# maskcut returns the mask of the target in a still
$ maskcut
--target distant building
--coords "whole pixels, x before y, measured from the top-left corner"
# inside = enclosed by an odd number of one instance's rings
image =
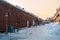
[[[53,18],[53,21],[56,22],[60,22],[60,6],[56,11],[56,13]]]
[[[34,15],[30,13],[25,11],[24,8],[18,7],[19,6],[14,6],[9,3],[5,1],[0,1],[0,32],[4,32],[8,31],[8,26],[13,26],[14,30],[15,29],[26,27],[28,26],[29,27],[35,25],[33,26],[38,25],[39,22],[41,22],[41,19],[38,20],[38,19],[39,18]]]

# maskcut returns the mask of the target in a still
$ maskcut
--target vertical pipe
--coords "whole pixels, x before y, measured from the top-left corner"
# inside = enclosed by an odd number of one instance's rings
[[[5,15],[6,19],[6,33],[8,33],[8,14]]]

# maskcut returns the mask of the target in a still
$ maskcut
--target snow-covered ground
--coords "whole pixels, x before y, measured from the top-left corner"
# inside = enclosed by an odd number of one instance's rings
[[[60,23],[58,21],[57,23],[53,23],[42,25],[29,28],[25,28],[21,30],[18,31],[20,32],[13,33],[9,33],[8,36],[10,37],[5,37],[6,39],[13,40],[60,40]],[[3,36],[0,40],[3,40],[4,40]],[[9,39],[10,38],[12,39]],[[2,39],[2,38],[3,38],[3,39]]]

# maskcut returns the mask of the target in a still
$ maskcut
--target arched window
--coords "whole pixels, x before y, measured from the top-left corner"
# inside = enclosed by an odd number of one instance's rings
[[[27,20],[27,27],[29,27],[29,20]]]

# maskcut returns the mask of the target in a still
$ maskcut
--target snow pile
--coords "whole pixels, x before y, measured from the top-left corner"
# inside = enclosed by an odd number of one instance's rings
[[[60,40],[60,23],[58,22],[56,23],[52,23],[39,26],[29,28],[25,28],[21,30],[18,31],[20,32],[12,33],[7,34],[11,37],[15,38],[15,40]],[[13,38],[13,40],[14,40],[14,39]]]
[[[24,28],[26,29],[19,30],[19,32],[13,33],[9,33],[8,35],[17,39],[24,39],[29,38],[30,35],[32,31],[31,32],[29,28]],[[32,27],[31,30],[33,30]]]
[[[0,33],[0,40],[11,40],[14,39],[9,36],[10,35]]]
[[[55,36],[60,36],[60,23],[58,22],[56,23],[51,24],[53,25],[47,24],[50,26],[47,27],[47,31],[50,35]]]

